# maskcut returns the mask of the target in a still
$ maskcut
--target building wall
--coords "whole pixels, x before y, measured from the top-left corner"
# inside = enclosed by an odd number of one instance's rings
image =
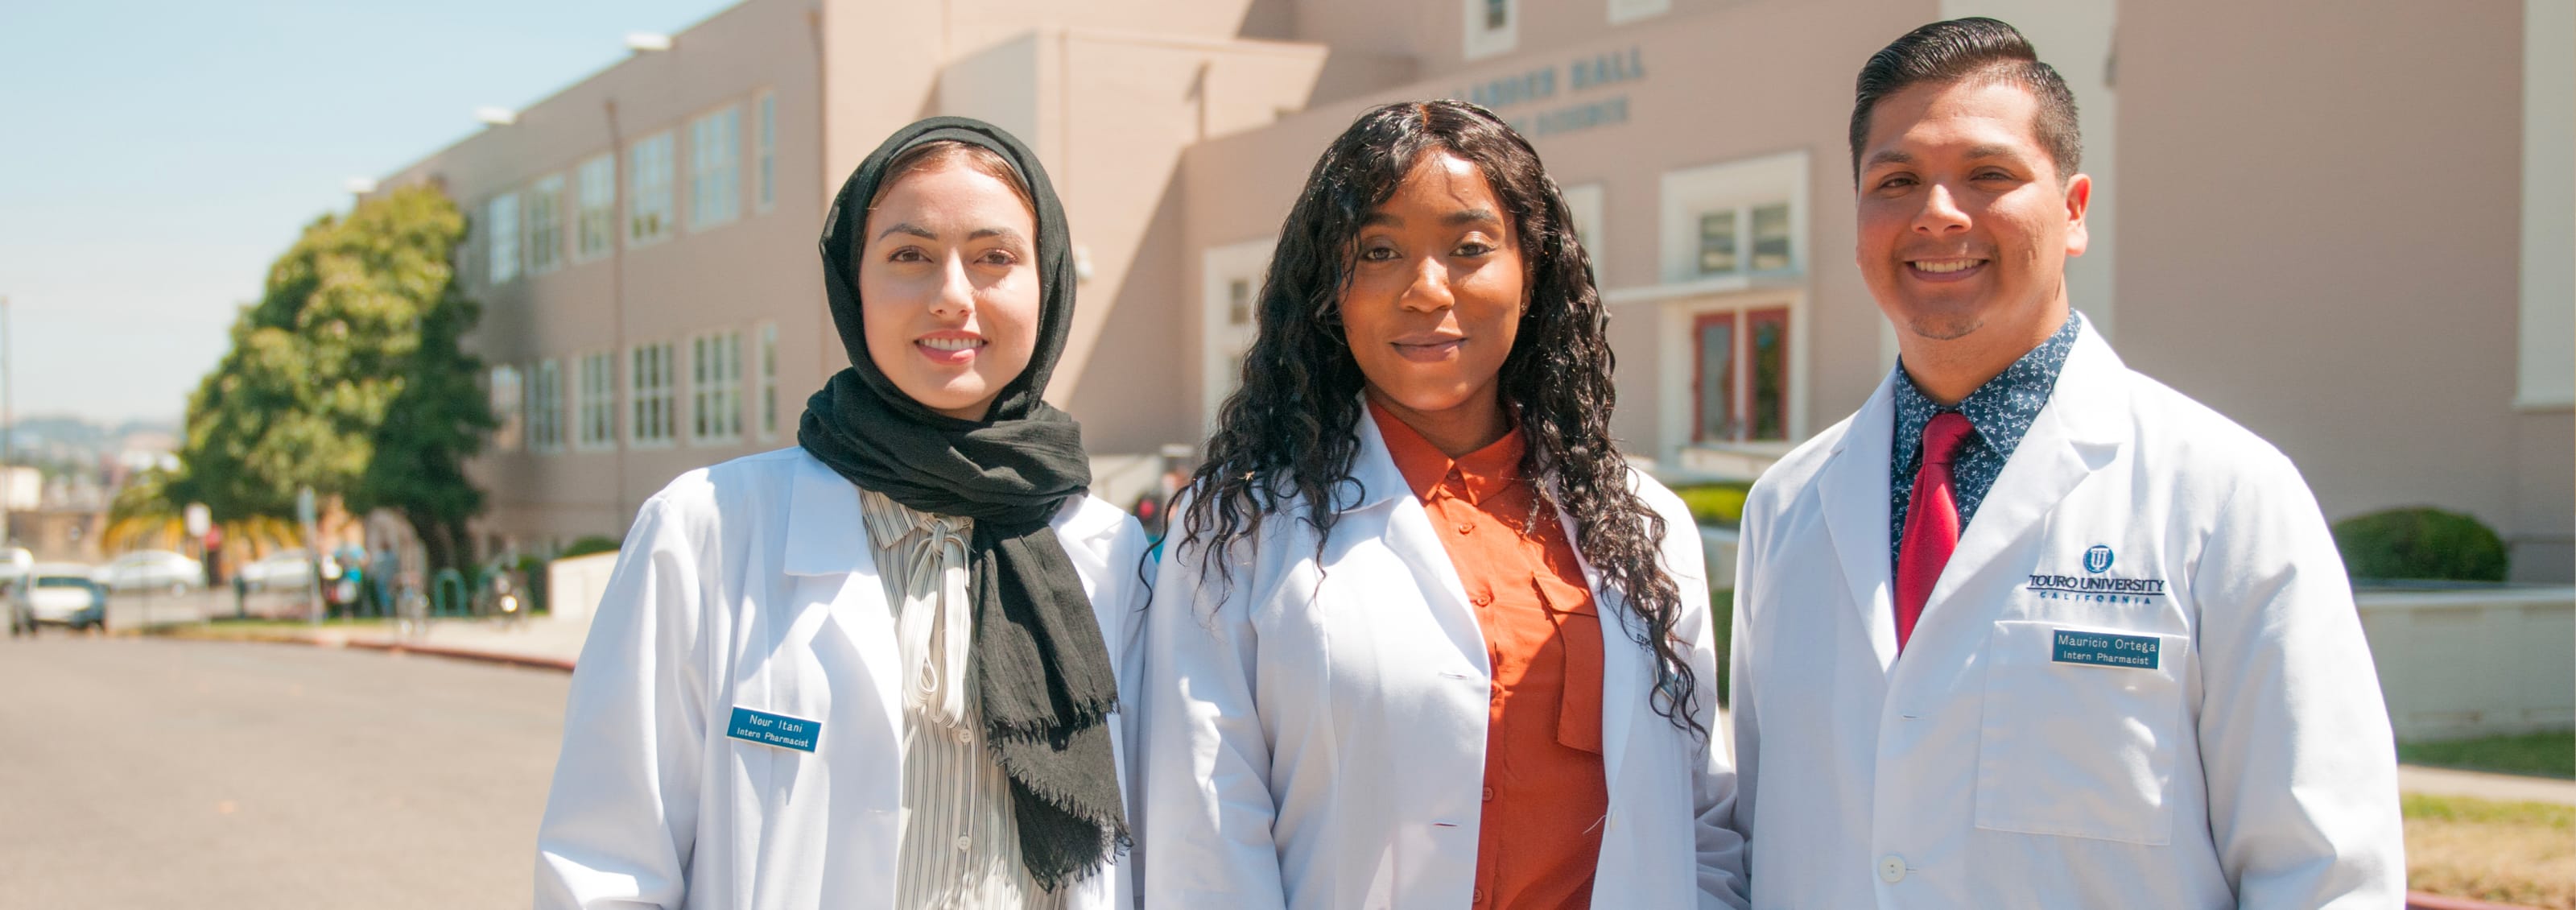
[[[2520,105],[2494,102],[2520,95],[2520,5],[2383,2],[2172,0],[2121,8],[2119,71],[2124,253],[2118,279],[2120,350],[2133,366],[2214,407],[2278,445],[2297,462],[2332,520],[2388,507],[2429,504],[2470,512],[2507,534],[2519,533],[2518,491],[2563,490],[2569,462],[2534,451],[2558,483],[2524,482],[2515,411],[2516,376]],[[2546,508],[2563,517],[2572,503],[2562,493]]]

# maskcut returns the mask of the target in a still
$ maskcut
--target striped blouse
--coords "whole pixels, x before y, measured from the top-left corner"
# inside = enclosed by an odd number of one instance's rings
[[[901,836],[897,864],[896,907],[900,910],[981,910],[985,908],[1061,908],[1068,887],[1051,894],[1032,881],[1022,865],[1007,776],[985,750],[971,673],[972,606],[968,591],[967,541],[972,529],[972,519],[918,512],[873,491],[862,490],[863,514],[874,557],[896,616],[905,692],[902,753]]]

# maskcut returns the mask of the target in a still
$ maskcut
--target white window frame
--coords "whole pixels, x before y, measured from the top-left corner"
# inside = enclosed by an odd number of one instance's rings
[[[1672,171],[1661,180],[1661,236],[1660,276],[1666,285],[1705,284],[1712,290],[1734,290],[1761,283],[1804,278],[1809,261],[1808,153],[1799,151]],[[1789,209],[1789,262],[1786,268],[1758,271],[1749,269],[1753,239],[1751,210],[1772,204],[1786,204]],[[1711,274],[1700,272],[1700,220],[1703,215],[1735,212],[1738,265],[1732,272]]]
[[[544,176],[531,184],[522,203],[526,243],[525,269],[527,274],[536,275],[551,273],[562,266],[564,259],[563,202],[565,179],[561,173]]]
[[[766,213],[776,207],[776,95],[773,89],[759,92],[754,103],[754,131],[756,198],[754,209],[755,213]]]
[[[526,408],[529,450],[542,454],[560,453],[564,448],[564,391],[559,360],[549,358],[538,361],[531,371],[527,388],[528,399]]]
[[[521,409],[525,388],[521,371],[513,364],[501,364],[490,367],[487,373],[486,394],[496,422],[489,438],[495,450],[506,452],[517,451],[523,446],[524,428]]]
[[[486,201],[484,230],[489,282],[497,286],[515,279],[519,275],[520,257],[519,209],[517,193],[503,192]]]
[[[1671,0],[1607,0],[1607,21],[1614,26],[1650,18],[1668,12],[1671,7]]]
[[[1683,465],[1683,450],[1759,456],[1765,462],[1785,454],[1810,434],[1806,419],[1812,367],[1813,322],[1809,305],[1810,295],[1802,288],[1767,288],[1693,296],[1663,301],[1658,316],[1658,354],[1660,458],[1670,464]],[[1737,314],[1739,350],[1750,350],[1748,314],[1775,309],[1787,310],[1786,387],[1783,398],[1785,438],[1780,440],[1731,439],[1706,442],[1695,441],[1697,356],[1695,328],[1702,316],[1729,312]],[[1735,362],[1748,380],[1738,383],[1741,397],[1750,402],[1750,357],[1738,357]]]
[[[676,143],[673,132],[665,130],[631,143],[627,151],[628,186],[625,239],[631,249],[670,239],[677,229],[674,150]]]
[[[741,213],[742,110],[740,104],[731,104],[693,119],[690,123],[689,196],[689,226],[692,231],[704,230],[734,221]]]
[[[638,343],[629,348],[627,357],[628,445],[637,449],[666,448],[674,445],[679,436],[676,343],[668,341]]]
[[[1209,248],[1202,253],[1201,362],[1201,407],[1204,426],[1213,431],[1220,406],[1239,386],[1241,359],[1248,350],[1256,333],[1260,290],[1277,243],[1275,236]],[[1244,289],[1243,321],[1235,321],[1235,287],[1239,281]]]
[[[593,452],[614,450],[620,439],[618,364],[618,351],[592,351],[577,356],[574,361],[578,364],[574,399],[576,426],[573,447],[579,451]]]
[[[606,257],[614,251],[619,235],[617,196],[617,155],[613,152],[603,152],[583,161],[575,170],[574,230],[572,263],[583,263]]]
[[[739,330],[721,330],[692,338],[690,356],[690,441],[692,445],[716,445],[737,443],[743,438],[743,336]]]
[[[1523,9],[1519,0],[1462,0],[1463,26],[1462,58],[1470,62],[1511,52],[1517,48],[1517,40]],[[1501,2],[1504,12],[1504,20],[1500,27],[1488,27],[1490,3]]]
[[[1606,275],[1605,256],[1604,212],[1606,189],[1603,183],[1594,182],[1563,187],[1560,192],[1571,214],[1577,238],[1585,250],[1596,275]]]
[[[763,322],[757,328],[757,362],[761,413],[758,422],[758,438],[763,442],[771,442],[778,438],[784,417],[779,400],[778,349],[778,326],[774,323]]]

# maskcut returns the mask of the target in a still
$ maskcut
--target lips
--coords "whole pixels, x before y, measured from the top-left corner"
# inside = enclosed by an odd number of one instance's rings
[[[939,332],[917,338],[913,343],[916,350],[934,363],[947,364],[959,364],[971,361],[980,349],[990,342],[980,336],[962,332]]]
[[[1459,349],[1465,340],[1465,336],[1434,332],[1420,332],[1394,338],[1389,342],[1403,358],[1416,362],[1436,362],[1448,359]]]
[[[1957,281],[1966,279],[1980,273],[1990,263],[1989,259],[1969,257],[1945,257],[1906,260],[1907,271],[1914,277],[1920,280],[1935,282]]]

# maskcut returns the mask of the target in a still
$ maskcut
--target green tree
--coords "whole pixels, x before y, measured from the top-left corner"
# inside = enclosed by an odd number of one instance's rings
[[[479,318],[479,306],[462,295],[454,280],[453,256],[467,229],[464,217],[438,188],[411,185],[359,203],[348,215],[323,215],[271,266],[262,299],[243,308],[231,332],[232,347],[191,397],[178,472],[163,494],[172,501],[205,502],[220,522],[252,517],[291,518],[297,487],[309,485],[325,497],[337,496],[356,510],[386,507],[405,516],[427,544],[432,569],[461,563],[464,519],[479,509],[481,497],[459,469],[495,422],[475,380],[481,364],[457,345]]]

